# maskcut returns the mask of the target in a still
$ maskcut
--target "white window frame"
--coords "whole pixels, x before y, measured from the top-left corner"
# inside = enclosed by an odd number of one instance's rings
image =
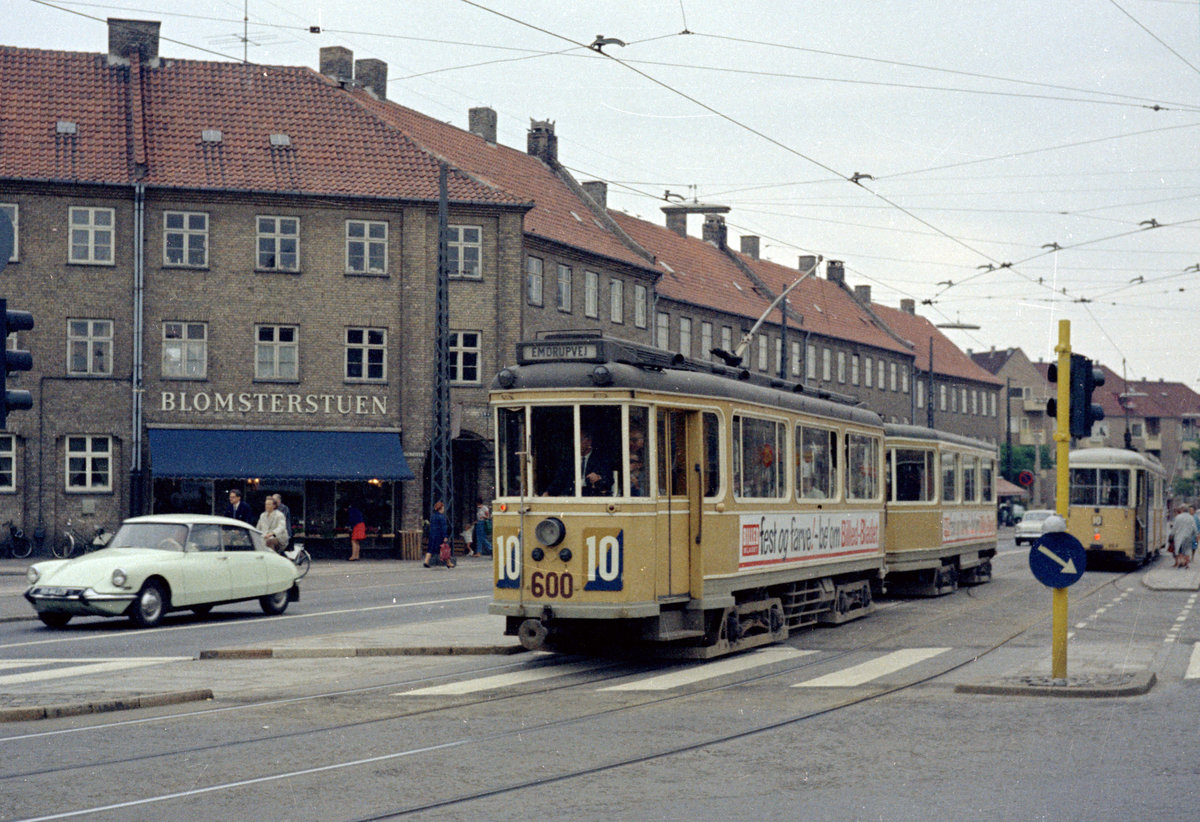
[[[599,298],[599,275],[597,272],[585,270],[584,274],[585,280],[585,316],[591,318],[598,318],[599,312],[598,306]]]
[[[452,224],[447,227],[447,240],[449,271],[449,277],[455,279],[473,279],[477,280],[482,278],[482,250],[483,229],[481,225]]]
[[[757,338],[757,367],[759,371],[766,372],[768,369],[768,354],[767,337],[761,333]]]
[[[173,268],[208,268],[209,216],[207,212],[168,211],[163,211],[163,266]],[[171,248],[171,238],[179,238],[178,248]],[[171,251],[178,251],[179,260],[171,260]],[[180,225],[171,226],[172,218],[178,218]],[[192,257],[197,250],[199,254],[197,258]]]
[[[898,364],[894,362],[889,363],[890,385],[890,390],[894,392],[898,391]]]
[[[72,434],[65,437],[64,488],[67,493],[85,493],[108,492],[112,490],[113,468],[113,444],[111,436],[101,435]],[[82,475],[82,483],[72,483],[75,475]]]
[[[845,384],[847,376],[846,373],[846,356],[844,351],[837,351],[837,382],[840,384]]]
[[[167,320],[162,323],[162,379],[206,379],[207,363],[207,343],[208,323],[176,320]]]
[[[344,381],[350,383],[382,383],[387,381],[387,328],[357,327],[345,328]],[[351,370],[359,370],[359,374],[353,375]]]
[[[20,239],[19,220],[19,205],[14,203],[0,203],[0,211],[7,213],[12,224],[13,228],[13,246],[11,255],[7,262],[17,262],[19,259],[19,243]]]
[[[797,341],[790,341],[790,347],[791,353],[790,372],[793,377],[799,377],[801,373],[802,362],[801,353],[801,343]]]
[[[780,375],[783,368],[783,349],[784,351],[783,339],[781,338],[774,338],[774,368],[772,374]]]
[[[732,330],[731,326],[722,326],[721,331],[721,349],[726,352],[732,353]]]
[[[823,347],[822,351],[821,372],[823,381],[828,382],[832,381],[832,353],[831,349],[827,347]]]
[[[452,385],[478,385],[481,380],[481,356],[482,332],[477,330],[449,331],[450,344],[449,348],[450,358],[448,362],[449,380]]]
[[[947,411],[947,386],[944,384],[938,386],[940,395],[939,410],[943,412]]]
[[[255,270],[267,272],[299,272],[300,217],[278,215],[255,215],[256,234],[255,257]]]
[[[358,219],[346,219],[345,224],[345,273],[356,275],[386,275],[388,271],[389,222],[385,221]],[[356,267],[352,260],[356,256],[361,258],[361,263]],[[380,265],[372,265],[372,259],[380,259]]]
[[[559,262],[557,266],[556,293],[556,304],[559,311],[566,313],[572,313],[572,288],[573,272],[571,267]]]
[[[16,454],[16,437],[11,434],[0,434],[0,493],[11,493],[16,491],[16,469],[17,465]]]
[[[701,348],[700,357],[705,360],[711,360],[713,356],[711,352],[713,345],[713,326],[711,322],[707,321],[701,321]]]
[[[872,388],[874,380],[874,362],[872,357],[864,357],[864,388]]]
[[[67,375],[72,376],[110,376],[113,372],[113,321],[109,319],[68,318],[67,339],[68,348],[67,357]],[[78,371],[73,367],[76,360],[73,352],[82,345],[86,366]],[[101,356],[97,367],[97,354]],[[86,324],[82,329],[79,324]]]
[[[615,324],[624,324],[624,315],[623,280],[614,277],[610,277],[610,321]]]
[[[881,391],[886,390],[885,379],[885,362],[881,357],[877,362],[877,389]]]
[[[850,359],[851,369],[850,367],[851,385],[858,386],[860,382],[860,373],[861,363],[859,354],[853,354]]]
[[[643,329],[647,327],[648,317],[648,307],[647,298],[648,294],[646,286],[639,284],[635,284],[634,289],[634,316],[635,326]]]
[[[665,350],[669,350],[669,341],[670,321],[669,314],[662,312],[656,313],[655,345],[660,348]]]
[[[806,351],[806,379],[811,381],[817,379],[817,359],[816,346],[808,343]]]
[[[679,353],[686,357],[691,357],[692,353],[692,319],[685,317],[680,317],[679,322]]]
[[[539,306],[544,306],[544,260],[538,257],[526,256],[526,277],[527,301],[530,305]]]
[[[910,375],[907,366],[901,370],[901,392],[905,394],[909,394],[909,379]]]
[[[256,381],[282,381],[293,382],[299,380],[299,326],[287,324],[257,324],[254,333],[254,368]],[[264,353],[270,354],[269,370],[264,372]],[[271,334],[270,339],[264,339],[263,334],[269,330]],[[295,370],[293,374],[285,373],[289,365]],[[290,332],[291,339],[283,339],[286,332]],[[289,351],[293,354],[290,360],[284,356]]]
[[[85,265],[115,265],[115,209],[106,207],[70,206],[69,211],[69,229],[67,233],[69,263]],[[104,215],[107,222],[97,219]],[[83,218],[78,223],[76,218]],[[77,256],[77,249],[82,252]],[[77,238],[83,242],[77,243]]]
[[[925,383],[919,379],[915,381],[916,389],[916,407],[919,409],[924,408],[925,396]]]

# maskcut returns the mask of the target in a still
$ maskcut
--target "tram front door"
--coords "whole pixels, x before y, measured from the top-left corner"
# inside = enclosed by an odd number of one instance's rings
[[[661,546],[657,564],[656,589],[660,597],[684,596],[689,594],[691,585],[691,560],[694,538],[699,526],[701,484],[699,475],[690,468],[696,463],[700,441],[698,412],[659,408],[656,417],[657,524],[657,544]]]

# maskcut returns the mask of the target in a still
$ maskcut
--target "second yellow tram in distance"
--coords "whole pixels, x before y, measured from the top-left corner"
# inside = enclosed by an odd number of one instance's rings
[[[496,435],[497,496],[494,507],[495,593],[489,612],[506,616],[506,630],[531,649],[601,640],[610,645],[649,644],[673,655],[706,657],[785,639],[789,630],[820,621],[836,623],[868,614],[884,573],[884,427],[878,415],[827,394],[715,363],[691,361],[647,346],[579,332],[554,334],[518,346],[518,363],[499,373],[491,386]]]
[[[1166,543],[1166,515],[1164,499],[1165,472],[1158,460],[1151,456],[1130,450],[1113,448],[1085,448],[1071,451],[1068,458],[1070,485],[1067,530],[1084,544],[1089,560],[1116,560],[1127,564],[1141,565],[1157,557]]]

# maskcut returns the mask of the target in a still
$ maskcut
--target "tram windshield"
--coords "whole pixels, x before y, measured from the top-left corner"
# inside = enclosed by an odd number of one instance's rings
[[[1128,507],[1130,503],[1129,469],[1072,468],[1070,472],[1070,504],[1097,507]]]

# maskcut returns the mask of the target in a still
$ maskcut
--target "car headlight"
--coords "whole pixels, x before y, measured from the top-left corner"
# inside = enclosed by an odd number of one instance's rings
[[[31,566],[27,569],[26,576],[27,582],[32,585],[36,583],[40,577],[40,573],[36,567],[37,566]]]
[[[127,576],[125,571],[119,568],[113,570],[111,577],[112,584],[116,587],[124,587],[127,580]]]

